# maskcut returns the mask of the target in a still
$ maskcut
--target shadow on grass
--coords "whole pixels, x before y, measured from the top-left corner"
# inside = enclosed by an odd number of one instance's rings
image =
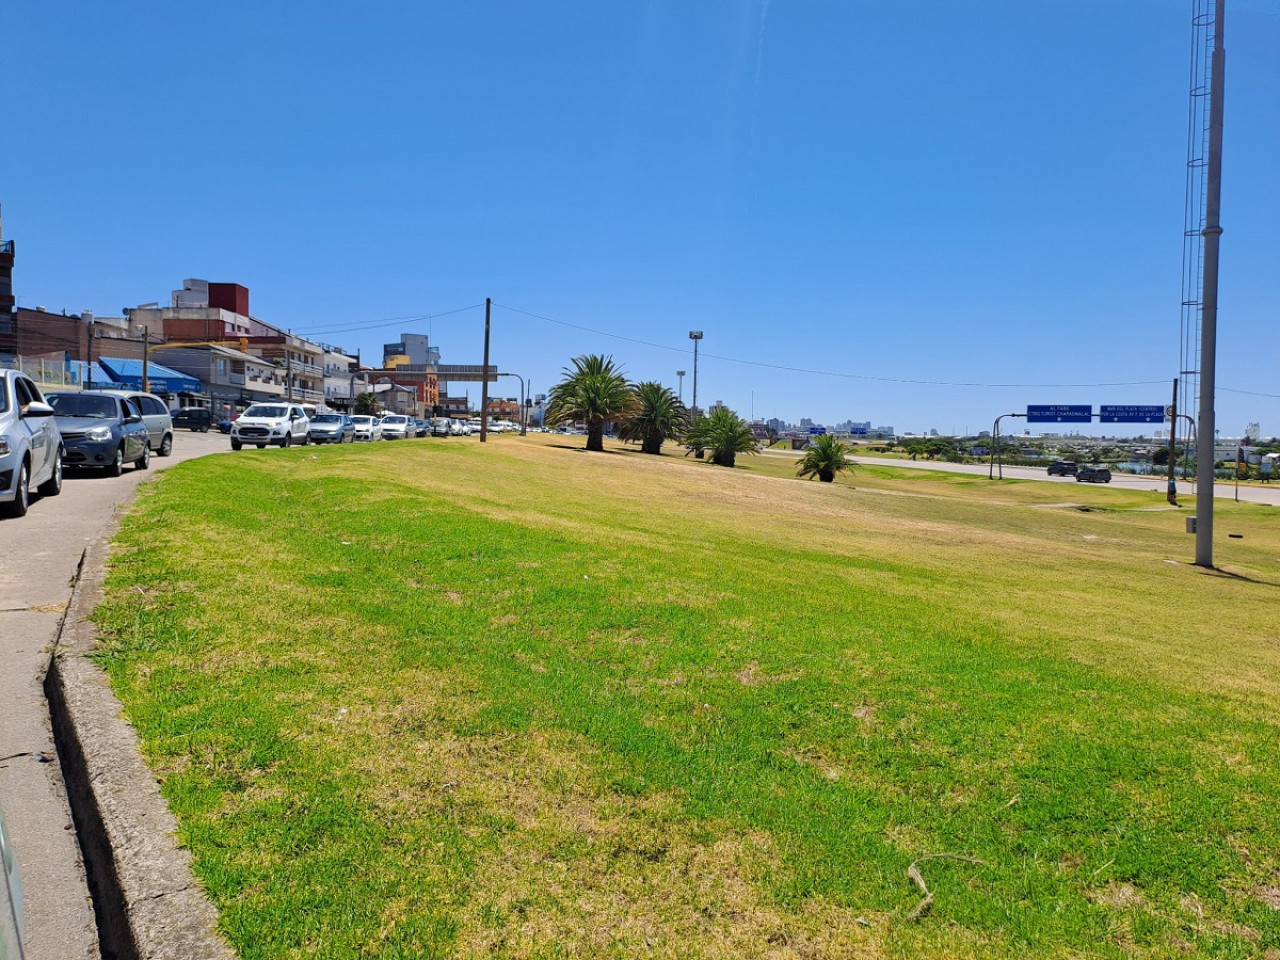
[[[1242,574],[1232,572],[1218,567],[1212,568],[1201,568],[1200,572],[1204,575],[1271,587],[1280,587],[1280,582],[1259,579]]]

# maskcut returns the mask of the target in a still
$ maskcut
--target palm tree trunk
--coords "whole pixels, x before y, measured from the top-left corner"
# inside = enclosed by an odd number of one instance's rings
[[[647,434],[642,442],[641,453],[659,455],[664,438],[661,432],[655,431]]]
[[[599,423],[589,423],[588,427],[586,447],[587,451],[603,452],[603,435],[604,425],[602,421]]]

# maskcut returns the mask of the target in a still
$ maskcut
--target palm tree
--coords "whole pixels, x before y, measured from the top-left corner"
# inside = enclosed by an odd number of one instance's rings
[[[797,475],[801,477],[817,478],[823,482],[832,482],[838,472],[852,469],[854,462],[848,456],[850,447],[830,434],[821,434],[806,449],[804,456],[797,462]]]
[[[619,438],[628,442],[641,442],[641,453],[659,454],[663,442],[668,439],[679,440],[689,428],[689,411],[669,388],[657,382],[646,382],[635,385],[633,389],[634,400],[629,410],[619,418],[616,433]]]
[[[572,359],[572,368],[564,368],[564,379],[549,390],[546,422],[554,423],[585,421],[588,427],[586,450],[603,451],[603,434],[605,424],[626,412],[631,405],[633,396],[625,376],[615,364],[611,356],[587,355]]]
[[[707,416],[699,417],[694,423],[687,436],[688,443],[695,448],[711,450],[713,462],[720,466],[734,467],[737,453],[757,453],[757,440],[746,422],[725,407],[717,407]]]

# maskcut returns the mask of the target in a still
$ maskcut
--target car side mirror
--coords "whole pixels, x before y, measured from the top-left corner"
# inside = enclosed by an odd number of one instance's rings
[[[53,416],[55,413],[54,409],[47,403],[36,401],[32,401],[26,405],[22,412],[22,417],[42,417]]]
[[[125,417],[123,421],[124,424],[133,424],[142,423],[143,421],[142,417],[137,415],[130,415]]]

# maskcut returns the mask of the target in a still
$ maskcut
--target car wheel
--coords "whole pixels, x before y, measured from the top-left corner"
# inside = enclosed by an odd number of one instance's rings
[[[44,496],[50,497],[59,495],[62,489],[63,481],[63,471],[62,458],[63,450],[59,448],[57,459],[55,462],[53,473],[49,479],[38,488],[40,493]]]
[[[150,449],[148,445],[144,444],[142,455],[134,462],[134,469],[140,471],[149,469],[150,455]]]
[[[304,447],[310,444],[310,438],[309,434],[303,436],[301,443]]]
[[[113,461],[106,469],[107,475],[114,477],[120,476],[123,471],[124,460],[122,443],[116,450]]]
[[[231,449],[234,451],[239,451],[242,447],[242,443],[238,440],[234,439],[230,441]]]
[[[4,511],[7,516],[15,518],[25,516],[28,510],[30,500],[29,479],[29,467],[25,461],[20,466],[14,490],[14,498],[11,502],[4,504]]]
[[[160,446],[157,452],[160,457],[167,457],[171,455],[172,449],[172,434],[165,434],[163,438]]]
[[[287,433],[281,441],[279,445],[283,448],[289,448],[292,444],[292,435]]]
[[[265,449],[266,444],[264,443],[259,443],[256,445],[258,449]]]

